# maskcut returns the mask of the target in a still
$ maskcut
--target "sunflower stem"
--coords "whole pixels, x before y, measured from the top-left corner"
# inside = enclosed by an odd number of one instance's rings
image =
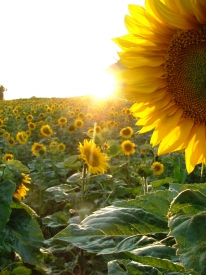
[[[142,179],[144,179],[144,195],[148,193],[148,188],[147,177],[146,176]]]
[[[85,164],[83,164],[83,171],[82,186],[82,201],[84,201],[85,186],[86,180],[87,169],[87,165]]]

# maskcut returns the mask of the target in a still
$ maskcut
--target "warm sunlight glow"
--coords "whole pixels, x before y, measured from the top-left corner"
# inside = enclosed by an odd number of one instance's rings
[[[115,89],[115,79],[113,75],[107,71],[106,71],[96,77],[94,77],[94,82],[92,86],[91,84],[91,96],[92,94],[94,98],[99,99],[105,99],[111,96],[112,96],[113,93]]]

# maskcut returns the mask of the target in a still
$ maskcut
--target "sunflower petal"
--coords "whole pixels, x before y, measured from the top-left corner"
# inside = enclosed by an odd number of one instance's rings
[[[185,147],[179,147],[182,146],[189,135],[194,124],[193,120],[185,118],[184,117],[170,133],[169,131],[169,134],[163,138],[159,146],[158,150],[158,154],[164,154],[182,149]]]
[[[192,29],[196,28],[198,24],[191,20],[187,17],[175,12],[170,9],[160,1],[158,0],[149,0],[149,2],[151,6],[153,12],[158,19],[162,21],[166,24],[168,24],[172,27],[178,28],[179,29],[183,29],[187,30],[188,29]]]
[[[188,137],[189,141],[188,145],[185,150],[186,167],[189,174],[190,173],[194,170],[194,167],[202,161],[203,154],[205,146],[206,146],[205,133],[205,126],[201,124],[196,124],[193,128],[189,136]]]
[[[181,117],[183,113],[183,110],[181,109],[179,109],[175,111],[175,113],[169,116],[166,116],[164,119],[163,118],[155,129],[152,135],[150,143],[154,146],[158,144],[164,137],[169,132],[176,127],[179,122]],[[164,128],[164,131],[162,131],[162,128]]]

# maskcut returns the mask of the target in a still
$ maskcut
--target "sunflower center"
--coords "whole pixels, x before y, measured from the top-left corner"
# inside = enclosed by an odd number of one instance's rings
[[[176,34],[171,41],[168,50],[165,64],[166,74],[166,79],[168,92],[172,94],[174,102],[184,110],[184,117],[188,117],[192,119],[197,123],[201,123],[206,124],[206,25],[201,25],[198,29],[194,30],[181,31]]]
[[[99,160],[99,156],[93,152],[92,151],[90,152],[87,154],[86,153],[87,160],[90,166],[91,165],[93,167],[98,167],[100,163]]]

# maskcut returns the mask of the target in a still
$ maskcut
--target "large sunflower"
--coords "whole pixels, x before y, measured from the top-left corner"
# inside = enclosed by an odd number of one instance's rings
[[[89,174],[93,173],[94,174],[104,173],[109,167],[108,163],[107,162],[107,156],[105,153],[101,152],[101,148],[94,143],[93,140],[84,140],[84,143],[79,143],[79,147],[78,148],[80,152],[81,152],[80,157],[85,163],[87,165],[88,171]]]
[[[154,129],[151,139],[151,144],[154,146],[159,144],[158,154],[162,154],[185,149],[186,168],[189,173],[193,171],[195,165],[202,163],[206,164],[206,46],[206,0],[184,0],[180,1],[168,0],[145,0],[145,8],[137,5],[129,5],[129,11],[132,16],[125,16],[125,24],[130,34],[114,39],[123,51],[119,53],[120,62],[125,68],[120,73],[120,78],[123,83],[122,88],[123,96],[127,99],[136,102],[131,109],[134,115],[139,119],[136,124],[145,126],[138,133],[143,133]]]

